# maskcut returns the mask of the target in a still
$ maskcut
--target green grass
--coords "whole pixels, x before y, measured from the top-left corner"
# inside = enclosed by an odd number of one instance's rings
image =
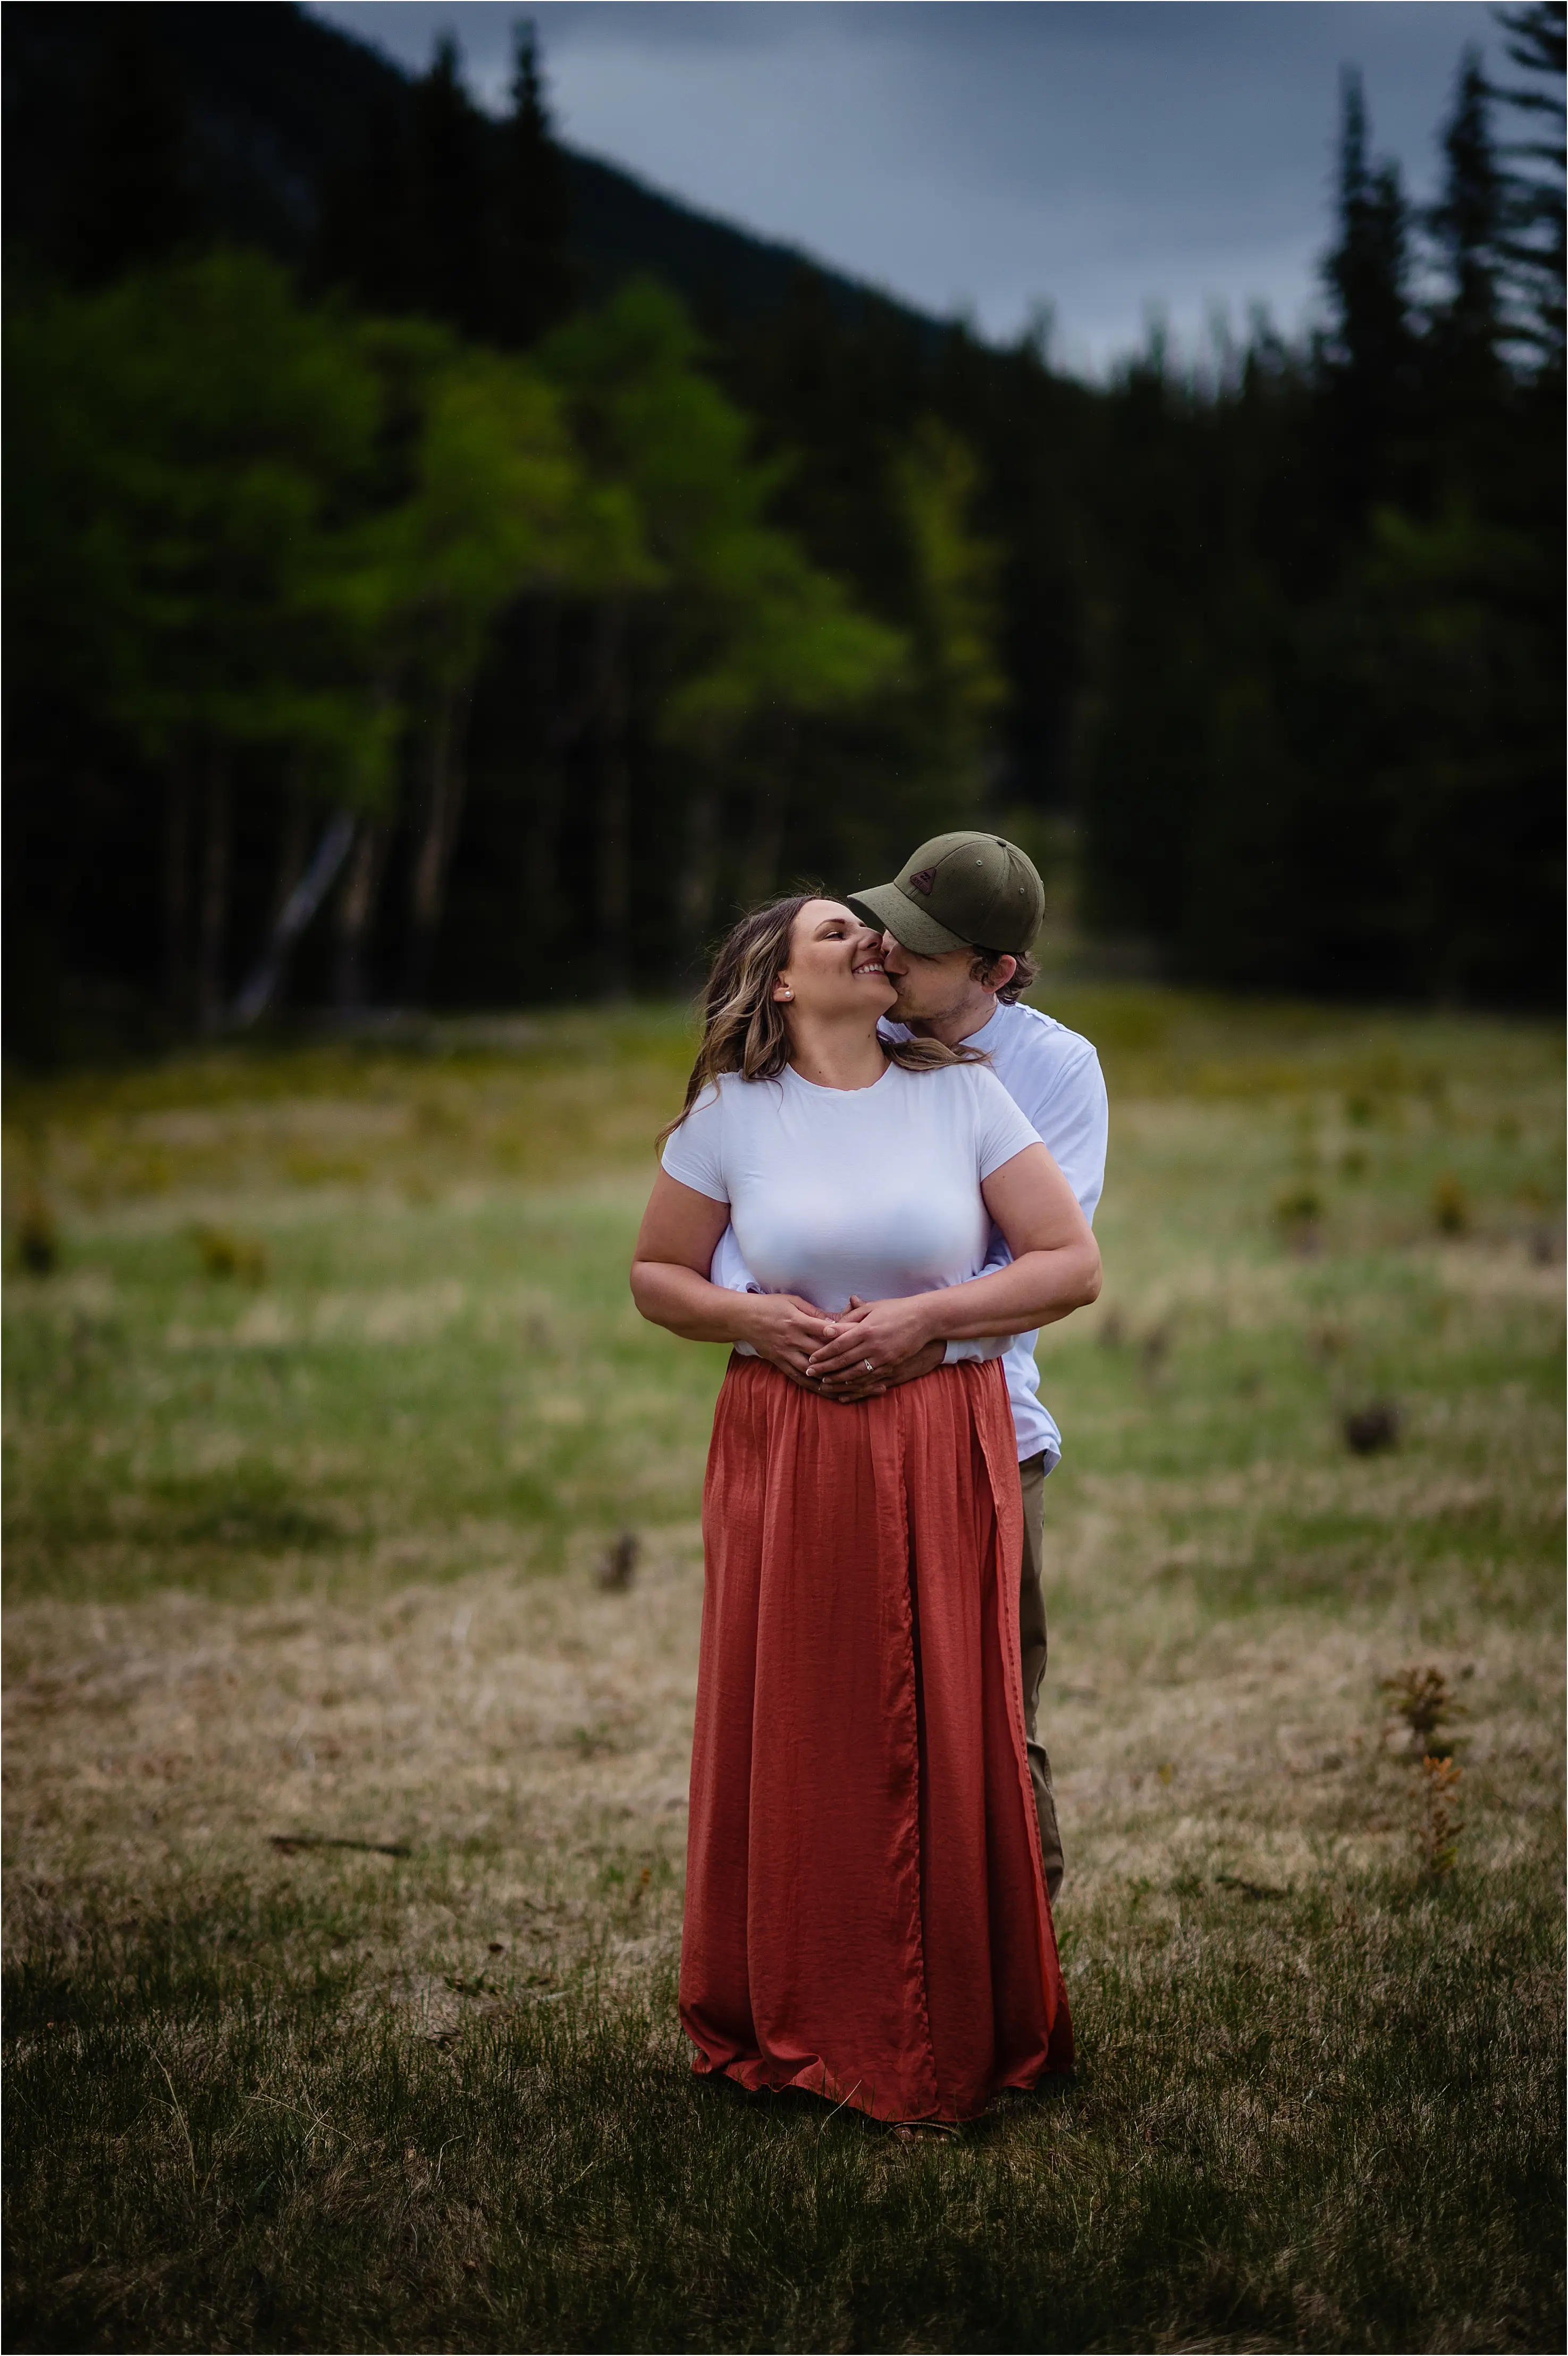
[[[803,2099],[751,2100],[692,2081],[674,2016],[703,1451],[721,1359],[640,1326],[625,1296],[624,1258],[686,1048],[680,1021],[659,1011],[432,1033],[432,1052],[240,1053],[12,1090],[8,1227],[53,1217],[59,1264],[7,1283],[6,2337],[12,2348],[1552,2349],[1562,2344],[1562,1182],[1559,1043],[1539,1028],[1106,991],[1051,1002],[1102,1044],[1115,1107],[1103,1303],[1046,1336],[1043,1387],[1069,1437],[1047,1498],[1052,1651],[1047,1716],[1070,1861],[1059,1925],[1080,2047],[1076,2078],[947,2140],[908,2143]],[[1430,1661],[1452,1681],[1463,1822],[1452,1873],[1424,1871],[1420,1769],[1390,1734],[1381,1677]],[[1363,1458],[1345,1447],[1343,1413],[1379,1398],[1400,1408],[1398,1445]],[[599,1590],[600,1551],[627,1527],[643,1542],[630,1594]]]
[[[634,1994],[607,1997],[587,1975],[562,2004],[505,1990],[497,2008],[440,2046],[411,2034],[340,1956],[364,1908],[396,1901],[346,1879],[316,1902],[260,1909],[232,1890],[28,1961],[10,1993],[11,2346],[631,2348],[1289,2346],[1466,2349],[1554,2345],[1551,2254],[1562,2229],[1555,2160],[1557,1916],[1522,1872],[1472,1900],[1360,1886],[1274,1907],[1197,1890],[1156,1931],[1098,1916],[1076,1927],[1066,1954],[1083,2020],[1083,2061],[1072,2088],[1013,2104],[960,2140],[910,2147],[802,2099],[751,2100],[691,2081],[675,2029],[667,1968]]]

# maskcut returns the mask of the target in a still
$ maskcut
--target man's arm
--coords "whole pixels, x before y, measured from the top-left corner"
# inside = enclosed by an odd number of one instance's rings
[[[1055,1074],[1034,1103],[1021,1083],[1015,1099],[1048,1147],[1091,1225],[1103,1193],[1108,1141],[1108,1098],[1097,1055],[1086,1041],[1068,1066]]]
[[[1051,1151],[1091,1226],[1103,1191],[1108,1134],[1108,1099],[1095,1049],[1084,1040],[1065,1068],[1043,1048],[1051,1033],[1040,1033],[1041,1052],[1021,1055],[1009,1063],[1008,1090]],[[943,1353],[946,1363],[997,1355],[1004,1344],[951,1339]],[[991,1248],[980,1274],[989,1276],[1010,1264],[1011,1255],[998,1231],[993,1229]]]
[[[1012,1255],[1009,1266],[996,1272],[921,1294],[865,1304],[844,1313],[835,1335],[813,1354],[807,1371],[831,1381],[850,1375],[863,1357],[870,1373],[901,1362],[930,1340],[1028,1332],[1060,1319],[1097,1298],[1101,1279],[1099,1250],[1074,1196],[1046,1149],[1033,1141],[982,1180],[982,1193],[993,1220],[1006,1237]]]

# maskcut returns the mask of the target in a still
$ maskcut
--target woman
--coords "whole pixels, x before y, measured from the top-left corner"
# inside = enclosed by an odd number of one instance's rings
[[[749,2088],[803,2087],[889,2121],[960,2120],[1071,2059],[1071,2036],[1041,1869],[1024,1735],[1015,1611],[1022,1524],[1011,1421],[1000,1364],[972,1359],[849,1404],[833,1398],[940,1338],[1005,1336],[1061,1317],[1098,1292],[1098,1249],[1065,1179],[981,1055],[925,1041],[885,1042],[877,1023],[894,1001],[875,932],[837,902],[796,895],[744,918],[720,950],[706,993],[704,1037],[635,1247],[632,1288],[641,1313],[680,1335],[736,1345],[718,1401],[704,1498],[705,1584],[679,2002],[699,2072],[723,2072]],[[735,1294],[709,1282],[712,1252],[728,1222],[764,1293]],[[1012,1266],[980,1278],[993,1219],[1014,1254]]]

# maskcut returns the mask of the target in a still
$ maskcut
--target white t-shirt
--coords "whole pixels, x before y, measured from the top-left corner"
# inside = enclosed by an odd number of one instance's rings
[[[1108,1132],[1107,1094],[1095,1051],[1091,1042],[1030,1006],[998,1002],[993,1016],[966,1043],[988,1053],[996,1076],[1054,1156],[1091,1224],[1103,1190]],[[1014,1337],[999,1354],[1003,1354],[1020,1462],[1044,1451],[1049,1462],[1061,1455],[1060,1428],[1038,1398],[1040,1376],[1034,1355],[1039,1334],[1030,1333]],[[712,1282],[738,1290],[756,1289],[732,1226],[720,1239],[710,1270]],[[949,1342],[946,1359],[998,1355],[997,1344]],[[1010,1258],[1003,1238],[994,1231],[987,1267],[1007,1266]],[[911,1035],[902,1026],[885,1023],[880,1027],[892,1038]]]
[[[728,1074],[704,1094],[664,1147],[663,1167],[677,1181],[731,1207],[732,1230],[752,1278],[763,1292],[795,1292],[830,1314],[847,1308],[851,1293],[867,1300],[903,1297],[965,1281],[983,1269],[992,1229],[980,1183],[1039,1139],[993,1072],[984,1066],[955,1066],[920,1074],[890,1064],[874,1086],[855,1091],[819,1087],[787,1067],[777,1081],[751,1081]]]

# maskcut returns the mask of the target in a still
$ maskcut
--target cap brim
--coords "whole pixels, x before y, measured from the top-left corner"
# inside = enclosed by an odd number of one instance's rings
[[[970,945],[939,923],[893,883],[847,894],[848,905],[889,933],[903,947],[922,955],[941,955]]]

